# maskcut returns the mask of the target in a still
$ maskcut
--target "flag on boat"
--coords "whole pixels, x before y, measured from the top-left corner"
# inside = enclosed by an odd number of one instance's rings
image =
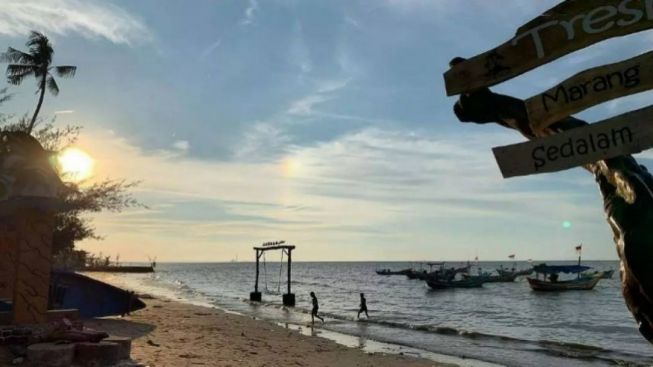
[[[510,259],[514,259],[515,258],[515,254],[512,254],[508,256]]]
[[[581,244],[575,247],[575,249],[576,251],[580,253],[582,249],[582,244]]]
[[[474,260],[478,262],[478,256],[476,256]]]

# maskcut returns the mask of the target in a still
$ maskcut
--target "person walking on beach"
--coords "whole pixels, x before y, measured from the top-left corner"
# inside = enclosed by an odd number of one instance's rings
[[[313,306],[311,314],[312,324],[314,324],[314,318],[316,317],[322,321],[322,323],[324,323],[324,319],[318,315],[318,310],[319,308],[318,301],[314,292],[310,292],[310,295],[312,299],[312,304]]]
[[[368,319],[369,319],[368,311],[367,309],[366,300],[364,296],[364,293],[360,293],[360,308],[358,312],[357,318],[360,319],[360,315],[363,311]]]

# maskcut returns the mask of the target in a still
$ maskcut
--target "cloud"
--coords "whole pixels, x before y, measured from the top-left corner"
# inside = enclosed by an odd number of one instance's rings
[[[335,79],[333,80],[328,80],[320,82],[315,88],[315,92],[300,98],[292,102],[286,112],[291,115],[302,116],[311,116],[314,112],[313,107],[330,100],[334,98],[333,93],[346,87],[349,83],[351,79]]]
[[[220,47],[221,43],[221,39],[218,39],[218,40],[208,46],[202,51],[200,55],[200,59],[203,60],[205,59],[216,50]]]
[[[152,34],[146,25],[139,19],[119,7],[107,4],[103,1],[59,0],[5,0],[2,4],[3,8],[0,14],[0,34],[12,36],[20,36],[28,34],[32,30],[37,30],[49,34],[65,35],[71,33],[76,33],[87,38],[103,38],[117,44],[132,45],[151,40]]]
[[[180,140],[173,143],[173,148],[180,151],[188,151],[190,148],[190,144],[188,141],[184,140]]]
[[[318,94],[307,96],[293,102],[292,103],[287,112],[292,115],[296,115],[305,116],[311,115],[313,111],[313,107],[321,103],[328,101],[330,97]]]
[[[279,152],[283,152],[291,140],[281,127],[276,124],[269,122],[258,122],[244,134],[243,140],[238,146],[234,153],[234,157],[238,160],[259,160],[268,161],[277,157]]]
[[[562,189],[560,174],[507,181],[502,179],[488,147],[513,142],[516,136],[507,132],[445,136],[426,131],[395,131],[371,128],[348,134],[338,139],[308,147],[291,146],[282,132],[269,123],[260,123],[241,143],[243,151],[238,160],[229,162],[207,161],[180,155],[175,150],[148,152],[107,131],[86,132],[78,145],[97,159],[97,176],[123,177],[143,182],[135,194],[153,209],[99,215],[96,222],[99,232],[107,235],[107,241],[126,257],[138,259],[137,252],[158,254],[161,260],[191,261],[229,259],[238,251],[249,251],[248,246],[273,236],[311,245],[302,247],[303,259],[323,259],[325,245],[330,249],[330,258],[353,259],[356,255],[346,249],[358,249],[363,243],[374,243],[379,249],[391,249],[398,241],[404,243],[405,256],[413,256],[419,251],[428,251],[419,242],[427,241],[432,252],[453,259],[463,259],[467,247],[482,234],[483,249],[504,248],[506,243],[529,240],[529,257],[546,258],[552,236],[544,234],[559,226],[558,218],[572,219],[586,242],[609,242],[608,228],[603,221],[600,202],[595,189],[586,185],[592,179],[570,181],[569,185],[581,190]],[[266,144],[276,145],[285,152],[282,157],[247,160],[267,150]],[[190,245],[181,252],[175,244],[182,240]],[[492,254],[480,251],[480,257],[491,258]],[[379,252],[380,256],[392,256],[392,252]],[[542,188],[531,184],[543,181]]]
[[[257,0],[249,0],[249,4],[248,6],[245,10],[244,15],[240,22],[240,24],[246,26],[251,24],[254,22],[256,14],[257,13],[259,9],[259,5]]]
[[[71,114],[75,112],[74,110],[57,110],[59,111],[55,111],[54,114],[57,115],[67,114]]]

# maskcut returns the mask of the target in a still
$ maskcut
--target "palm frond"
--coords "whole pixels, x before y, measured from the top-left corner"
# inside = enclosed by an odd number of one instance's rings
[[[12,96],[12,94],[7,93],[7,87],[0,89],[0,104],[1,104],[9,100]]]
[[[35,73],[37,68],[33,65],[25,64],[11,64],[7,66],[6,73],[7,76],[13,76],[27,74]]]
[[[59,89],[57,84],[55,80],[52,76],[49,76],[47,80],[47,87],[51,94],[55,96],[57,96],[59,93]]]
[[[34,31],[32,31],[28,40],[26,44],[30,50],[30,54],[35,58],[35,63],[43,65],[50,65],[54,51],[47,37],[41,33]]]
[[[56,74],[61,77],[67,78],[71,78],[75,75],[77,67],[75,66],[58,66],[56,67],[55,68]]]
[[[41,45],[47,43],[49,43],[49,40],[44,34],[37,31],[31,30],[30,35],[26,44],[29,47]]]
[[[35,62],[34,56],[19,50],[15,49],[11,47],[8,47],[6,52],[0,56],[0,61],[5,62],[21,63],[28,64],[34,64]]]
[[[18,74],[8,75],[7,78],[8,83],[14,85],[20,85],[25,78],[32,75],[32,74],[33,73],[29,72],[28,73]]]

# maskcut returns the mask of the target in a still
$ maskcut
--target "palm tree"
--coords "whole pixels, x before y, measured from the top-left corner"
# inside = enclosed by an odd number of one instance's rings
[[[36,31],[32,31],[26,44],[29,48],[29,52],[25,52],[9,47],[6,53],[2,54],[2,61],[10,63],[7,68],[6,72],[8,83],[19,86],[26,77],[33,76],[37,79],[38,87],[37,91],[40,95],[36,109],[29,125],[27,133],[31,133],[43,101],[46,87],[54,97],[59,94],[59,88],[51,72],[53,68],[57,76],[64,77],[74,77],[76,70],[76,66],[51,66],[54,51],[48,38],[44,35]]]

